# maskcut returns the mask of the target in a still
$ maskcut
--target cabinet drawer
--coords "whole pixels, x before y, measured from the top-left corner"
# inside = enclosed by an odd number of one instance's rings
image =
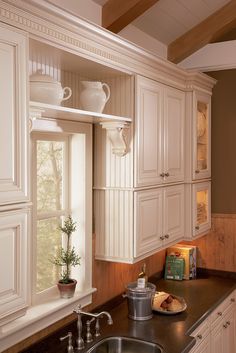
[[[214,329],[220,322],[224,320],[224,317],[228,312],[229,309],[230,311],[235,308],[235,291],[234,291],[214,310],[210,316],[210,321],[212,329]]]
[[[196,339],[196,343],[194,347],[194,350],[199,345],[206,339],[210,332],[210,324],[209,319],[206,319],[203,323],[198,326],[192,333],[191,336],[195,338]]]

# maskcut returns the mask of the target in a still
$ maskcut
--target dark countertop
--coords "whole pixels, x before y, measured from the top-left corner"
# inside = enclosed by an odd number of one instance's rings
[[[126,299],[109,311],[112,316],[114,323],[112,326],[107,326],[105,318],[100,320],[102,324],[101,331],[102,334],[99,339],[109,336],[125,336],[134,337],[157,343],[164,348],[165,353],[188,353],[196,341],[192,337],[188,336],[229,294],[236,288],[236,280],[213,276],[206,276],[195,280],[184,281],[158,280],[152,279],[152,282],[156,284],[158,291],[164,291],[184,298],[187,304],[187,311],[174,315],[165,315],[154,312],[153,318],[145,321],[136,321],[128,318],[128,309]],[[50,338],[41,342],[41,346],[36,344],[23,352],[28,353],[33,353],[44,352],[55,353],[55,350],[62,353],[66,352],[65,348],[66,346],[65,342],[61,343],[55,348],[55,341],[52,345],[53,350],[50,350]],[[68,326],[63,332],[57,333],[57,343],[60,336],[68,332]],[[85,347],[87,348],[79,352],[86,352],[95,341],[91,344]],[[76,332],[76,326],[72,331]]]

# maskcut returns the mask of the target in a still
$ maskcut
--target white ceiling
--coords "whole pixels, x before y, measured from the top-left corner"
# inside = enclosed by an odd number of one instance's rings
[[[142,15],[132,22],[132,24],[147,34],[167,45],[199,23],[230,1],[231,0],[160,0]],[[92,0],[102,6],[108,1],[106,0]]]

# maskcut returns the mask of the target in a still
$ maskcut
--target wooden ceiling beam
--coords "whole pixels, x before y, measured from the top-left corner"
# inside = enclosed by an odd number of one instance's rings
[[[236,0],[231,0],[230,2],[203,21],[199,24],[168,45],[168,60],[169,60],[175,63],[178,63],[205,45],[214,41],[219,37],[223,35],[236,27]]]
[[[121,31],[125,27],[142,14],[152,6],[160,0],[108,0],[104,5],[102,9],[102,26],[107,29],[113,32],[113,33],[117,33]]]

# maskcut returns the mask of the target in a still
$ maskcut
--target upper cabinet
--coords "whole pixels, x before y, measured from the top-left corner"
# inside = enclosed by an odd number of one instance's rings
[[[193,152],[193,180],[198,179],[209,178],[211,175],[211,99],[210,95],[199,92],[194,92],[193,99],[194,99],[193,106],[194,110],[193,117],[194,120],[193,125],[193,138],[194,143]]]
[[[1,78],[0,87],[0,176],[0,205],[17,203],[29,200],[28,179],[28,164],[27,160],[28,146],[27,85],[27,52],[28,44],[26,35],[6,25],[2,24],[0,26],[0,74]]]
[[[180,182],[184,180],[184,125],[185,103],[185,93],[179,90],[164,85],[155,81],[138,76],[136,79],[136,113],[135,136],[135,177],[134,186],[137,187],[141,186],[175,182]]]

